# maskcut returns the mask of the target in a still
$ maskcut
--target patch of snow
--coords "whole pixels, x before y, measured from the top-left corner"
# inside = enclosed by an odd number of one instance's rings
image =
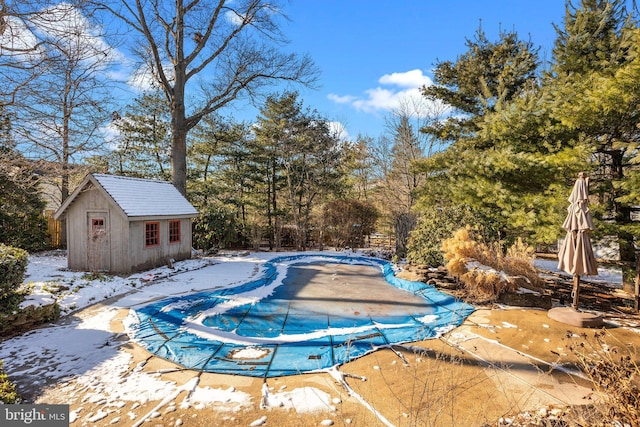
[[[518,294],[541,294],[538,292],[527,288],[521,287],[515,292]]]
[[[429,324],[434,322],[439,319],[439,316],[435,315],[426,315],[415,319],[418,321],[425,324]]]
[[[509,281],[509,276],[506,272],[502,271],[498,271],[492,267],[482,264],[475,260],[471,260],[464,265],[468,271],[478,271],[484,274],[492,274],[498,276],[503,283]]]
[[[233,353],[231,357],[234,359],[259,359],[269,354],[269,351],[260,348],[252,347],[247,347]]]
[[[224,404],[229,410],[233,410],[237,407],[246,407],[251,405],[251,397],[249,394],[236,390],[232,387],[225,389],[215,389],[208,387],[197,387],[191,395],[190,400],[194,402],[204,404],[202,405]],[[217,409],[224,409],[219,406],[216,406]]]
[[[608,267],[598,266],[598,276],[584,276],[582,278],[592,282],[596,282],[605,285],[616,288],[622,288],[622,272],[621,268],[615,267]],[[535,259],[534,262],[534,267],[544,270],[552,272],[571,278],[572,275],[563,271],[558,268],[558,260]]]
[[[95,414],[87,418],[87,421],[94,423],[103,419],[107,417],[108,415],[109,414],[101,409]]]
[[[83,373],[109,359],[118,353],[118,347],[109,342],[113,335],[109,330],[109,324],[115,313],[113,310],[104,309],[92,317],[69,324],[34,330],[23,335],[4,341],[0,349],[0,359],[5,359],[4,366],[7,371],[17,376],[25,376],[33,381],[43,380],[54,381],[70,378]]]
[[[24,309],[29,306],[34,306],[36,307],[49,305],[54,303],[56,300],[49,295],[43,294],[32,294],[27,296],[25,300],[19,304],[20,309]]]
[[[172,382],[161,380],[157,374],[144,373],[139,367],[128,373],[132,360],[132,355],[121,350],[119,353],[89,370],[77,379],[77,383],[87,387],[86,397],[93,398],[107,397],[109,403],[114,403],[118,401],[134,401],[143,403],[164,398],[168,394],[175,390],[176,384]]]
[[[266,423],[267,417],[268,416],[262,416],[261,418],[254,421],[250,424],[251,427],[255,427],[264,425]]]
[[[137,290],[153,281],[164,280],[175,274],[199,269],[212,263],[211,259],[195,259],[182,261],[175,264],[174,269],[164,266],[142,273],[138,273],[125,277],[69,271],[66,267],[67,263],[66,256],[62,256],[57,252],[53,254],[35,254],[29,256],[23,287],[29,289],[32,293],[22,305],[41,305],[47,301],[57,301],[63,315],[73,312],[108,298],[115,297]],[[213,287],[207,283],[207,288]]]
[[[278,407],[288,409],[292,409],[300,413],[323,411],[330,408],[331,397],[328,393],[313,387],[305,387],[301,388],[297,388],[291,391],[281,392],[267,395],[266,402],[266,407]]]

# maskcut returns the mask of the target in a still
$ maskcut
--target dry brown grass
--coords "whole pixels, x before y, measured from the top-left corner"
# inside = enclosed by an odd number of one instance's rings
[[[483,297],[496,297],[502,293],[515,291],[519,286],[515,281],[509,278],[515,276],[523,278],[533,288],[540,288],[541,281],[533,264],[534,250],[519,239],[505,252],[497,241],[488,245],[480,235],[472,231],[469,226],[456,231],[451,239],[446,239],[443,243],[443,249],[447,263],[446,267],[451,275],[458,276],[469,290]]]
[[[576,425],[595,426],[640,426],[640,367],[637,362],[636,349],[622,343],[612,344],[615,340],[607,330],[595,331],[592,340],[585,335],[579,336],[569,333],[566,338],[571,341],[569,348],[578,361],[578,365],[589,377],[593,383],[594,390],[600,398],[595,404],[585,408],[574,408],[574,421]]]

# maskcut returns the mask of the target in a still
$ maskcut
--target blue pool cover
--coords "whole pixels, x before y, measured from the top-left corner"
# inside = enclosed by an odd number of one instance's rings
[[[184,296],[170,297],[132,310],[129,332],[136,341],[152,354],[191,369],[206,372],[233,374],[267,378],[317,371],[345,363],[379,348],[391,345],[434,338],[460,324],[475,308],[423,283],[404,280],[396,277],[391,263],[380,259],[356,256],[322,255],[281,256],[266,262],[259,278],[235,287],[200,292]],[[389,288],[389,295],[400,290],[410,293],[409,297],[419,299],[419,303],[402,303],[393,299],[387,303],[393,310],[356,316],[337,309],[341,295],[337,295],[331,302],[317,302],[317,309],[313,308],[314,301],[295,305],[296,293],[293,284],[284,282],[283,276],[291,266],[314,263],[363,265],[380,268],[387,282],[398,289]],[[263,297],[256,302],[255,294]]]

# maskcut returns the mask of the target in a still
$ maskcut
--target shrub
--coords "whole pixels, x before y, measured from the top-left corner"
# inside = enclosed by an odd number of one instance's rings
[[[370,235],[374,230],[379,214],[375,207],[369,203],[356,200],[335,200],[326,204],[323,211],[323,221],[326,228],[326,233],[325,237],[335,248],[341,248],[346,246],[355,247],[363,247],[365,242],[365,236]]]
[[[601,397],[593,406],[590,412],[581,416],[587,419],[589,425],[621,425],[640,426],[640,367],[637,363],[635,349],[627,347],[624,343],[615,344],[611,342],[610,335],[604,330],[594,332],[595,342],[586,338],[586,334],[581,336],[582,340],[574,340],[578,336],[568,331],[567,338],[573,341],[568,348],[578,360],[578,365],[592,380],[594,389]]]
[[[0,402],[7,404],[12,404],[19,403],[20,398],[16,391],[16,385],[10,382],[7,375],[2,368],[3,362],[4,361],[0,360]]]
[[[232,209],[226,207],[221,205],[212,205],[200,210],[200,214],[193,223],[193,243],[196,248],[205,250],[214,249],[229,248],[246,244],[241,228]]]
[[[517,285],[512,281],[508,280],[508,276],[524,276],[533,287],[540,287],[540,279],[533,265],[534,250],[526,245],[519,238],[504,254],[499,242],[485,243],[479,234],[467,227],[457,230],[453,237],[445,240],[442,246],[447,262],[446,267],[451,275],[458,276],[469,290],[474,290],[479,296],[490,297],[496,297],[503,293],[515,291]]]
[[[14,293],[21,284],[25,273],[28,260],[28,253],[22,249],[0,244],[0,300],[8,297]]]
[[[45,202],[41,199],[39,185],[34,173],[27,167],[12,168],[10,174],[5,170],[0,170],[0,212],[0,243],[9,244],[33,252],[49,248],[49,239],[47,221],[43,214]],[[7,159],[1,161],[10,161],[14,160],[20,164],[20,160],[11,157]],[[4,155],[8,155],[5,151]]]
[[[425,265],[431,267],[438,267],[446,263],[442,249],[442,244],[444,240],[451,236],[451,230],[455,230],[470,224],[476,224],[477,228],[481,229],[485,235],[498,235],[494,224],[490,221],[473,212],[469,207],[461,206],[437,207],[431,206],[423,209],[417,226],[411,233],[408,243],[407,262],[416,265]]]

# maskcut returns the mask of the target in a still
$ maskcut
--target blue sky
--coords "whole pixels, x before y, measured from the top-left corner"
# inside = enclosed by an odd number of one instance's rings
[[[292,0],[283,0],[285,13],[290,20],[282,24],[281,29],[290,42],[283,51],[310,55],[321,72],[317,89],[298,88],[304,106],[316,110],[330,121],[341,124],[337,129],[344,129],[343,137],[354,139],[360,134],[376,138],[385,131],[385,121],[399,102],[411,96],[424,100],[419,94],[419,88],[432,83],[432,70],[437,61],[452,60],[466,52],[465,39],[473,38],[480,24],[490,41],[497,41],[500,29],[517,32],[521,40],[529,40],[540,49],[540,58],[549,60],[556,35],[553,23],[561,25],[565,14],[565,0],[539,0],[534,3],[520,0]],[[138,91],[131,84],[132,70],[136,60],[117,47],[112,53],[109,78],[126,84],[119,100],[124,102]],[[258,109],[238,99],[221,114],[249,123],[257,119]],[[22,43],[28,45],[35,42],[35,35],[17,21],[13,23]],[[102,52],[106,50],[105,40],[88,33],[82,43]],[[90,26],[81,18],[61,8],[60,12],[83,32]],[[56,32],[61,30],[54,25],[39,27],[37,22],[32,31]],[[0,45],[17,42],[13,37],[6,40],[0,39]]]
[[[384,119],[400,91],[414,89],[432,77],[431,71],[437,60],[453,60],[466,51],[464,38],[472,38],[480,24],[491,41],[497,41],[499,29],[516,30],[521,40],[529,40],[541,47],[540,56],[549,59],[556,33],[551,23],[562,24],[565,11],[564,0],[539,0],[535,2],[516,0],[299,0],[288,3],[284,11],[291,20],[282,29],[291,42],[286,48],[295,52],[309,54],[321,70],[318,90],[299,89],[300,97],[306,106],[316,109],[330,120],[342,122],[351,138],[361,134],[376,137],[384,131]]]

